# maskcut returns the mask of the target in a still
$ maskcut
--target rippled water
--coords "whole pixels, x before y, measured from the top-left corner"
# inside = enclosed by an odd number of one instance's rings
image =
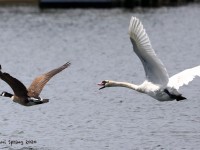
[[[171,75],[183,70],[200,64],[200,18],[200,5],[190,5],[180,7],[138,10],[104,9],[92,9],[46,10],[42,11],[31,7],[12,7],[0,8],[0,62],[4,71],[9,73],[22,81],[28,86],[34,77],[61,65],[70,60],[72,65],[50,81],[40,96],[51,99],[48,104],[30,107],[23,107],[6,98],[0,97],[0,149],[11,149],[58,150],[64,149],[83,150],[127,150],[150,149],[154,150],[191,149],[196,150],[200,149],[200,100],[199,95],[200,79],[196,79],[188,86],[184,87],[180,90],[188,100],[179,102],[160,102],[150,97],[125,88],[112,88],[99,91],[96,83],[106,79],[141,83],[144,79],[144,72],[141,63],[132,50],[132,46],[128,36],[128,27],[131,16],[135,16],[141,19],[148,33],[154,48]],[[8,85],[0,80],[0,91],[11,91]]]

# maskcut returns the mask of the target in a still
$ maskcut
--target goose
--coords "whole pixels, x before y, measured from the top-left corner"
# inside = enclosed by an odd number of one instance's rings
[[[200,65],[197,66],[193,68],[187,69],[177,74],[176,74],[169,78],[167,71],[165,67],[161,61],[157,56],[151,44],[148,36],[142,24],[138,18],[134,17],[132,17],[130,21],[129,30],[128,34],[129,32],[130,39],[132,43],[134,51],[141,61],[142,62],[146,77],[145,81],[140,85],[136,85],[131,83],[124,82],[120,82],[109,80],[104,80],[100,83],[98,85],[102,87],[98,90],[108,87],[123,87],[131,89],[148,95],[159,101],[169,101],[176,100],[178,101],[186,99],[186,98],[181,95],[178,91],[180,87],[187,84],[192,81],[195,77],[200,76]]]
[[[68,62],[63,65],[59,67],[41,75],[35,78],[29,87],[30,88],[26,88],[24,84],[17,79],[13,77],[7,73],[1,71],[1,64],[0,67],[0,78],[8,84],[12,89],[14,93],[15,94],[13,94],[3,91],[0,96],[7,97],[11,98],[14,102],[18,103],[24,106],[31,106],[45,103],[49,102],[49,99],[44,99],[40,97],[39,96],[42,90],[46,84],[52,77],[60,72],[66,68],[70,66],[70,62]]]

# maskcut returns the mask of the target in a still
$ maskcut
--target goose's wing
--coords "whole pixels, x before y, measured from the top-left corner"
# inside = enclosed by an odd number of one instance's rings
[[[167,85],[168,81],[168,75],[167,71],[165,67],[161,61],[157,56],[151,45],[149,38],[145,31],[141,22],[136,17],[132,17],[130,21],[129,29],[129,33],[131,41],[133,45],[134,50],[137,55],[140,59],[143,65],[145,71],[146,77],[147,80],[155,84],[163,85]]]
[[[69,66],[70,66],[70,62],[65,63],[67,64],[62,65],[62,66],[57,68],[50,71],[35,78],[32,83],[28,89],[28,96],[33,97],[37,97],[35,98],[39,97],[39,95],[41,92],[43,88],[50,79],[55,75],[63,70]]]
[[[26,97],[27,95],[27,90],[23,83],[21,82],[17,79],[13,77],[7,73],[2,73],[0,70],[0,78],[8,84],[12,89],[15,95],[21,97]],[[1,65],[0,68],[1,70]]]
[[[170,77],[169,80],[168,86],[171,87],[172,87],[178,90],[181,86],[186,85],[190,82],[196,77],[199,76],[200,78],[200,65],[189,69],[187,69],[179,73],[174,75],[175,76]]]

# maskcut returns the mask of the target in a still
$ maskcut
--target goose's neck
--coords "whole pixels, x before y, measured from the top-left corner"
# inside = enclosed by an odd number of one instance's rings
[[[123,87],[131,89],[138,91],[139,91],[139,86],[137,85],[125,82],[109,81],[111,82],[109,82],[111,88],[112,87]]]

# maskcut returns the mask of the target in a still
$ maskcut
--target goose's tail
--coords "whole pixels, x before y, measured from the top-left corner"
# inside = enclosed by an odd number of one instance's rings
[[[35,105],[39,104],[48,103],[49,101],[49,99],[43,99],[39,97],[40,98],[29,97],[28,100],[31,105]]]
[[[48,103],[49,101],[49,99],[43,99],[42,102],[44,103]]]

